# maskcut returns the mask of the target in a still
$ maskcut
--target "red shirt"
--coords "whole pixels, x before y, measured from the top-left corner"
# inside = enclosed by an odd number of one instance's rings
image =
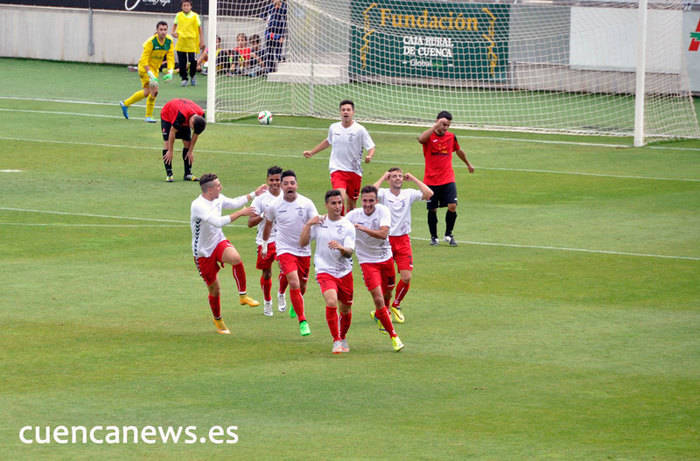
[[[171,123],[177,129],[187,128],[189,121],[193,115],[203,116],[204,112],[202,108],[192,101],[187,99],[172,99],[163,106],[160,113],[161,120]]]
[[[447,130],[441,137],[432,132],[427,143],[423,144],[423,152],[425,160],[425,170],[423,182],[427,185],[437,186],[455,182],[455,176],[452,164],[452,153],[460,149],[456,136]]]

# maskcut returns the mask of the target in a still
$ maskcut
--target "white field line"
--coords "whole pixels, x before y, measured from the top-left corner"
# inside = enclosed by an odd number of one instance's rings
[[[569,145],[608,148],[631,148],[632,146],[628,144],[580,142],[574,141],[531,139],[516,138],[496,136],[477,136],[460,134],[461,137],[468,139],[481,139],[508,142]],[[86,101],[65,99],[35,98],[28,98],[8,96],[0,96],[0,100],[11,100],[24,101],[47,102],[68,104],[87,105],[111,106],[118,107],[117,103]],[[120,119],[124,117],[120,114],[114,115],[101,115],[72,112],[46,111],[13,109],[0,108],[0,111],[51,114],[109,118]],[[700,151],[700,148],[679,147],[669,146],[646,146],[650,149],[661,150]],[[298,127],[285,126],[275,126],[272,128],[283,129],[315,131],[327,132],[327,128]],[[418,136],[415,133],[373,130],[373,133],[393,135]],[[143,105],[139,104],[135,104],[134,107],[146,107]],[[131,117],[135,119],[140,118]]]
[[[608,255],[681,260],[700,261],[700,257],[669,255],[646,253],[628,252],[609,250],[603,250],[537,245],[530,245],[510,243],[486,242],[458,240],[459,244],[469,245],[529,249],[584,253]],[[0,210],[18,212],[72,216],[142,221],[158,223],[168,223],[170,227],[189,226],[189,222],[176,220],[153,218],[149,218],[81,213],[74,213],[61,211],[29,209],[6,207],[0,207]],[[81,224],[59,223],[49,224],[45,223],[33,224],[0,222],[0,226],[5,225],[47,226],[84,227],[106,227],[110,226],[117,227],[151,227],[154,225],[139,225]],[[247,228],[247,225],[237,224],[231,224],[232,227]],[[429,239],[421,237],[412,237],[413,240],[428,241]]]
[[[700,182],[700,179],[688,178],[675,178],[628,175],[619,175],[596,173],[535,169],[502,168],[496,167],[482,167],[475,164],[475,169],[490,171],[500,171],[543,174],[552,174],[582,176],[623,179],[635,179],[661,181]],[[95,143],[71,141],[64,141],[49,139],[38,139],[0,136],[0,140],[19,142],[28,142],[46,144],[56,144],[79,145],[113,148],[117,149],[150,150],[159,151],[163,148],[159,146],[136,146],[120,144]],[[253,152],[241,151],[237,152],[207,149],[196,149],[201,153],[263,157],[301,159],[301,154],[294,154]],[[402,165],[423,167],[424,162],[401,162]],[[390,165],[395,165],[396,161],[378,160],[373,160],[374,163]],[[309,161],[325,161],[325,157],[317,157]]]

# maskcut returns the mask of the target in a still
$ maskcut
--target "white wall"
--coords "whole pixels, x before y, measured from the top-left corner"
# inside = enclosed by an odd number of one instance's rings
[[[161,20],[168,22],[171,31],[174,17],[166,17],[157,13],[121,11],[93,10],[94,56],[89,56],[88,51],[89,29],[89,11],[84,9],[57,8],[22,6],[13,6],[3,9],[0,19],[0,56],[53,60],[99,63],[135,64],[140,56],[143,42],[155,31],[156,23]],[[263,33],[265,23],[258,19],[236,18],[219,22],[219,33]],[[232,39],[225,38],[224,47],[235,47]],[[203,28],[206,43],[207,18],[203,17]]]

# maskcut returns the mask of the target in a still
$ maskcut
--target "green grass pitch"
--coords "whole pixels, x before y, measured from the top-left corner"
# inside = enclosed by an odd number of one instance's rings
[[[477,170],[473,175],[456,159],[459,206],[455,234],[460,247],[429,247],[424,206],[413,206],[414,279],[404,304],[407,322],[396,327],[407,348],[397,354],[369,317],[371,302],[356,266],[354,316],[349,338],[351,353],[334,357],[318,285],[311,279],[305,302],[313,335],[303,339],[287,314],[264,317],[261,310],[238,305],[229,267],[221,272],[223,316],[233,334],[228,337],[215,334],[204,286],[192,263],[188,210],[199,186],[181,181],[182,163],[174,161],[176,183],[164,183],[159,126],[143,123],[143,104],[131,108],[132,120],[123,120],[117,103],[138,88],[138,77],[122,67],[0,59],[0,142],[0,458],[5,459],[601,459],[699,459],[700,450],[700,141],[679,141],[629,149],[630,139],[535,135],[456,130],[461,143]],[[326,151],[309,160],[301,155],[324,137],[330,121],[276,116],[271,126],[262,127],[253,118],[209,126],[197,145],[194,173],[217,172],[229,197],[246,193],[264,181],[266,167],[277,164],[297,171],[301,193],[313,199],[320,211],[328,180]],[[18,434],[23,426],[43,428],[61,426],[196,426],[196,443],[22,443]],[[377,145],[376,160],[365,167],[365,177],[373,181],[391,165],[422,175],[422,156],[416,138],[420,128],[367,125]],[[259,273],[254,267],[254,232],[238,221],[224,231],[244,257],[250,294],[260,300]],[[162,84],[157,106],[176,96],[205,100],[204,78],[196,88]],[[214,426],[236,426],[236,444],[202,443],[198,438]]]

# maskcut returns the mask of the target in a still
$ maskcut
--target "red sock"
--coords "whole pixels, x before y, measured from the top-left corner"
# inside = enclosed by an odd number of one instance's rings
[[[284,294],[286,291],[288,284],[287,278],[284,274],[280,273],[278,278],[279,282],[279,288],[278,293],[280,293]]]
[[[334,341],[340,340],[339,330],[338,323],[338,317],[337,308],[335,307],[326,306],[326,318],[330,331],[332,337]]]
[[[387,309],[385,306],[380,309],[376,310],[375,314],[376,318],[380,320],[381,324],[391,337],[397,336]]]
[[[304,313],[304,300],[301,291],[298,289],[290,289],[290,296],[293,308],[297,316],[299,323],[306,320]]]
[[[232,269],[234,278],[236,282],[238,288],[239,294],[244,294],[247,292],[246,283],[246,276],[244,267],[242,262],[235,265]]]
[[[410,287],[410,282],[404,284],[403,280],[399,280],[396,290],[395,300],[392,304],[393,307],[399,307],[404,297],[408,291]]]
[[[220,296],[213,296],[209,295],[208,298],[210,306],[213,316],[218,320],[221,316],[220,300]]]
[[[264,300],[267,301],[271,301],[271,288],[272,284],[271,279],[265,279],[262,275],[260,279],[260,283],[264,296]]]
[[[350,310],[346,313],[340,313],[340,338],[345,339],[347,333],[350,327],[352,318],[352,311]]]

